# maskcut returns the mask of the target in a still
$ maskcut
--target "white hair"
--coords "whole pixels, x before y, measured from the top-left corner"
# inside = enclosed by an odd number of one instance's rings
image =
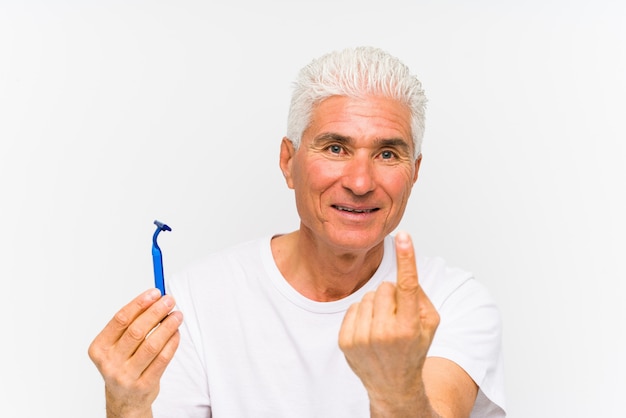
[[[420,81],[410,73],[409,68],[395,57],[380,49],[372,47],[355,47],[329,53],[316,59],[300,70],[294,85],[288,119],[287,136],[298,149],[303,133],[309,125],[314,107],[331,96],[345,96],[355,98],[364,98],[368,96],[379,96],[396,100],[409,107],[411,115],[411,130],[416,158],[420,154],[425,125],[425,112],[426,98]]]

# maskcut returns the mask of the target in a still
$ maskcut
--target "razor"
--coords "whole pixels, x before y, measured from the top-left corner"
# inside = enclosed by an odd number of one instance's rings
[[[153,235],[152,244],[152,255],[153,259],[154,275],[155,287],[159,289],[162,296],[166,294],[165,290],[164,273],[163,268],[162,253],[160,248],[157,242],[157,238],[161,231],[171,231],[171,228],[167,225],[155,219],[154,223],[157,227]]]

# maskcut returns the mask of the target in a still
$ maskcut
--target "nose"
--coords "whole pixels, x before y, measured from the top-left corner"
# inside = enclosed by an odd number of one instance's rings
[[[350,191],[355,195],[362,196],[374,190],[376,184],[375,179],[375,172],[374,161],[366,155],[356,155],[348,161],[346,161],[342,177],[342,186]]]

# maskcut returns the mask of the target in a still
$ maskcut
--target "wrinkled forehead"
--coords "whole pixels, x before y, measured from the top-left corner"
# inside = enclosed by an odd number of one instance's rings
[[[304,136],[311,137],[322,135],[334,134],[345,137],[352,138],[366,137],[374,140],[391,139],[404,141],[414,150],[411,112],[407,105],[395,99],[381,96],[368,96],[362,97],[340,96],[330,96],[316,104],[311,113],[309,122]]]

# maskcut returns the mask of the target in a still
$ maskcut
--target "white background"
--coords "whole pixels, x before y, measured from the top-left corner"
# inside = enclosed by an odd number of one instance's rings
[[[422,171],[401,227],[411,232],[422,252],[445,257],[449,263],[470,270],[491,290],[503,312],[509,417],[621,417],[626,383],[624,328],[625,255],[626,107],[626,3],[617,0],[575,1],[302,1],[20,1],[0,0],[0,266],[2,321],[0,336],[0,417],[103,417],[103,381],[85,353],[91,340],[121,305],[152,284],[151,239],[154,218],[167,222],[175,231],[160,235],[166,275],[214,249],[266,234],[297,229],[295,208],[277,166],[279,144],[285,129],[291,83],[298,69],[323,52],[366,43],[385,48],[411,66],[423,82],[429,99]]]

